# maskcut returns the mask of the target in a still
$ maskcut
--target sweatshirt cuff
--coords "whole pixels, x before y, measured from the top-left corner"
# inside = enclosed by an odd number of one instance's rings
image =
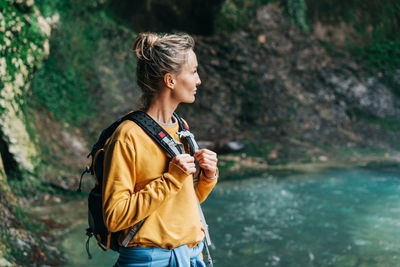
[[[213,182],[213,181],[217,180],[217,179],[219,175],[219,171],[217,167],[216,173],[215,171],[214,177],[210,178],[205,175],[203,170],[201,171],[200,178],[205,181],[209,182]]]
[[[175,164],[171,162],[169,164],[168,172],[166,173],[168,176],[168,177],[175,185],[180,186],[181,186],[188,175],[182,168]]]

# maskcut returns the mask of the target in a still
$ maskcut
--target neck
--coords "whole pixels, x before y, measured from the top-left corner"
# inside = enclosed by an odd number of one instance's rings
[[[155,96],[150,106],[145,112],[150,116],[156,121],[162,123],[172,123],[172,117],[173,113],[177,107],[179,105],[177,104],[172,102],[169,97],[163,96],[164,95],[160,95],[156,97]]]

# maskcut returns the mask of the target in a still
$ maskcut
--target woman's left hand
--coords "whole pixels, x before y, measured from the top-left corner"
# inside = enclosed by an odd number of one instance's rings
[[[199,166],[203,169],[205,176],[210,179],[214,178],[216,174],[217,170],[217,154],[214,152],[210,150],[206,149],[201,149],[194,154],[195,159],[199,162]]]

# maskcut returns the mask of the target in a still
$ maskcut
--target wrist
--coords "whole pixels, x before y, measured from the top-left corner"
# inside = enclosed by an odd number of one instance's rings
[[[217,178],[218,173],[217,169],[214,173],[215,174],[209,175],[208,176],[204,170],[202,170],[202,171],[204,178],[208,179],[209,180],[213,180]]]

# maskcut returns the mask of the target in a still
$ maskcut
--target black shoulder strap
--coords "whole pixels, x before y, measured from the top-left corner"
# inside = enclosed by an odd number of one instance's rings
[[[159,124],[143,111],[136,111],[128,115],[128,119],[133,121],[139,125],[153,140],[167,152],[172,158],[179,154],[181,154],[184,152],[178,144],[176,140],[171,137]]]

